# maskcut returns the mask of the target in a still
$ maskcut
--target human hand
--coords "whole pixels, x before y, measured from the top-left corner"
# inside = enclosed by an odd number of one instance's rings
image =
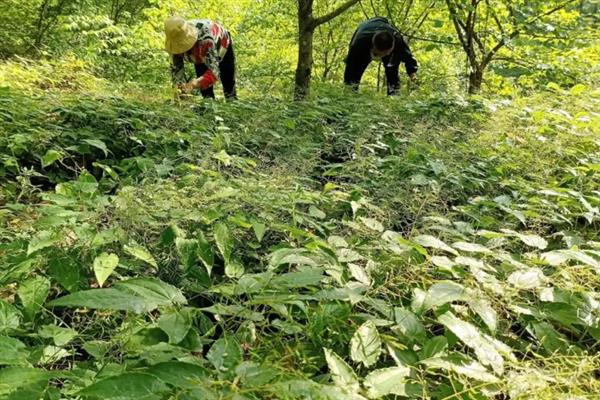
[[[187,94],[191,94],[191,93],[195,88],[195,84],[194,80],[189,82],[178,85],[178,88],[181,93],[185,95]]]

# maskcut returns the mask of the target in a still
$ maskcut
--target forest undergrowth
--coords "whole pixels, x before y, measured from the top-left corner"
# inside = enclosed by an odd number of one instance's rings
[[[24,60],[0,64],[0,397],[8,399],[355,399],[396,398],[467,399],[592,399],[600,393],[598,344],[600,337],[600,92],[597,87],[548,85],[545,90],[507,98],[414,92],[390,99],[376,94],[354,94],[334,86],[314,85],[312,100],[296,103],[273,96],[244,93],[237,102],[204,101],[198,96],[175,102],[169,93],[116,85],[94,76],[85,66],[72,62],[31,65]]]

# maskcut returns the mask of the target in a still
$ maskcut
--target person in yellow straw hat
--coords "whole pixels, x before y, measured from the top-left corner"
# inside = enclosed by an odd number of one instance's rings
[[[172,16],[165,21],[165,31],[166,35],[165,50],[172,56],[172,64],[171,69],[173,81],[183,93],[189,93],[194,89],[199,89],[203,97],[214,98],[214,85],[217,81],[221,81],[226,99],[237,99],[235,73],[235,57],[231,37],[228,31],[222,26],[214,21],[203,19],[186,20],[178,16]],[[186,61],[194,64],[197,79],[186,80],[184,65]]]

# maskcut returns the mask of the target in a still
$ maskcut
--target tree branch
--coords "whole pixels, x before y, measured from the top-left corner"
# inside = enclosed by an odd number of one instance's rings
[[[329,13],[320,17],[313,19],[313,23],[315,27],[331,20],[338,16],[347,10],[355,4],[359,2],[359,0],[348,0],[343,4],[336,9]]]
[[[513,39],[521,33],[521,29],[516,28],[509,36],[507,41],[504,37],[497,43],[495,47],[491,49],[489,53],[486,55],[482,63],[484,67],[491,62],[496,53],[510,40]],[[552,14],[562,9],[568,5],[577,0],[567,0],[567,1],[548,11],[544,13],[537,15],[525,23],[529,24],[538,20],[544,17]]]

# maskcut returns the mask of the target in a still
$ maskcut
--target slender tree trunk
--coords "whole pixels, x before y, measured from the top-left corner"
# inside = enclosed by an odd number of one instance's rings
[[[295,75],[295,79],[294,100],[304,100],[309,93],[311,73],[313,58],[312,52],[314,31],[318,26],[328,22],[343,13],[355,4],[360,0],[348,0],[334,10],[325,15],[321,16],[317,18],[313,17],[313,4],[314,0],[297,0],[298,4],[298,29],[299,33],[298,62]]]
[[[475,94],[480,92],[483,80],[484,70],[485,67],[476,66],[470,73],[469,76],[469,81],[468,92],[471,94]]]
[[[41,6],[39,12],[38,20],[36,26],[36,31],[34,39],[33,47],[37,49],[41,46],[43,39],[45,29],[44,28],[44,23],[47,17],[48,9],[50,4],[50,0],[45,0]]]
[[[313,43],[313,39],[315,27],[312,14],[312,0],[298,0],[299,7],[298,14],[299,41],[298,46],[298,58],[295,76],[295,81],[294,100],[302,100],[308,96],[312,69],[313,57],[312,53]]]

